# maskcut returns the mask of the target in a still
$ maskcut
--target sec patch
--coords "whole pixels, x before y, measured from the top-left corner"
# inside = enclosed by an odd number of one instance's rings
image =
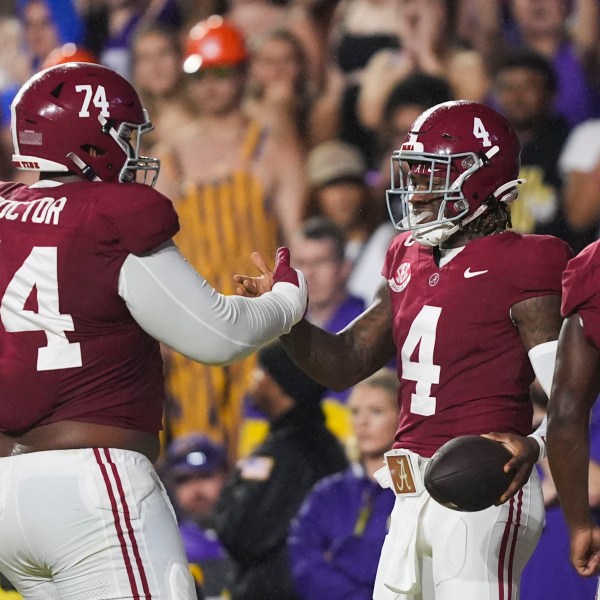
[[[404,290],[410,281],[411,277],[411,262],[405,261],[397,268],[396,272],[393,277],[388,280],[389,285],[392,290],[396,292],[400,292]]]

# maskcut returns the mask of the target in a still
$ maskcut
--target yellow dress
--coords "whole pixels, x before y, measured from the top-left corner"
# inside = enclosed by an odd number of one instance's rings
[[[237,273],[250,274],[257,273],[249,258],[252,251],[258,251],[266,257],[274,257],[278,242],[278,225],[276,216],[265,196],[264,187],[251,169],[252,162],[260,150],[263,134],[258,124],[250,122],[237,169],[225,177],[203,184],[188,182],[182,185],[182,195],[175,204],[180,220],[181,230],[174,239],[188,261],[221,293],[234,294],[233,275]],[[235,452],[243,396],[248,386],[249,377],[255,361],[253,356],[226,367],[211,367],[194,362],[174,352],[167,374],[167,391],[175,407],[168,420],[167,427],[173,438],[195,431],[201,431],[226,444]]]

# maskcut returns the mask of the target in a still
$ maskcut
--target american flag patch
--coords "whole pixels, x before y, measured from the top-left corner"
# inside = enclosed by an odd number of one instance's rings
[[[262,456],[252,456],[242,460],[239,464],[241,479],[263,481],[267,480],[270,475],[274,465],[274,460],[272,457]]]
[[[31,130],[18,131],[19,143],[27,145],[34,145],[38,146],[42,145],[43,141],[43,136],[41,132],[38,132]]]

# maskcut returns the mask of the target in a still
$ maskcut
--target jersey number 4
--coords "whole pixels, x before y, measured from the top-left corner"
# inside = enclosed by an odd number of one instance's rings
[[[59,313],[59,303],[57,269],[57,247],[34,247],[28,257],[14,275],[6,289],[0,305],[0,317],[5,330],[10,332],[42,331],[46,334],[47,345],[38,349],[37,370],[44,371],[83,366],[80,344],[68,342],[65,332],[74,330],[74,324],[71,315]],[[37,293],[38,312],[25,309],[25,304],[35,288]]]
[[[428,416],[434,414],[436,409],[436,397],[431,395],[432,386],[439,383],[441,367],[433,363],[437,326],[442,309],[438,307],[425,305],[418,314],[413,321],[401,351],[402,369],[402,379],[416,381],[415,392],[411,396],[411,404],[410,409],[412,413]],[[414,362],[411,358],[418,347],[418,361]]]

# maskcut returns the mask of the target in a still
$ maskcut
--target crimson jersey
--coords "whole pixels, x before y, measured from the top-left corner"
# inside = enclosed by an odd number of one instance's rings
[[[526,435],[531,432],[532,408],[529,398],[529,387],[535,377],[517,329],[510,317],[511,305],[535,296],[561,293],[561,274],[571,255],[569,247],[557,238],[505,232],[473,240],[443,267],[437,267],[432,249],[414,242],[408,233],[394,239],[387,252],[383,273],[389,284],[400,385],[398,400],[401,411],[395,446],[410,449],[424,456],[431,456],[443,443],[456,436],[497,431]]]
[[[0,405],[0,431],[12,433],[23,432],[33,427],[63,420],[75,420],[155,432],[160,430],[164,390],[159,344],[136,324],[118,293],[118,282],[121,266],[129,253],[142,254],[170,239],[178,230],[178,219],[170,201],[148,186],[137,184],[75,182],[49,187],[28,186],[0,182],[0,380],[3,384]]]
[[[563,275],[563,295],[561,311],[565,318],[577,312],[582,321],[584,336],[600,351],[600,240],[589,245],[570,261]]]

